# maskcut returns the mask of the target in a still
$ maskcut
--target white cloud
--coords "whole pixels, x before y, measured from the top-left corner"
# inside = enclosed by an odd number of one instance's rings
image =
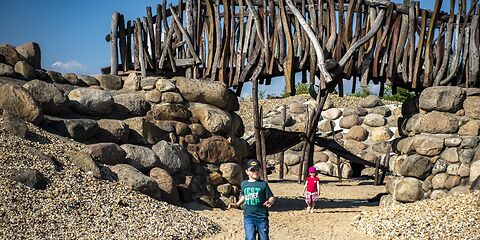
[[[62,72],[65,71],[74,72],[81,71],[85,71],[87,68],[87,66],[75,60],[71,60],[66,62],[58,61],[54,62],[51,66],[55,69]]]

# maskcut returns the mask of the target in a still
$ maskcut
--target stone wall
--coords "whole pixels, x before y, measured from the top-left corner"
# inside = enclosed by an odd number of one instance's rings
[[[243,175],[241,164],[247,155],[248,143],[240,138],[244,133],[243,120],[234,112],[239,110],[238,100],[233,92],[218,82],[188,79],[180,77],[169,79],[154,77],[141,78],[139,74],[134,72],[127,77],[108,75],[88,76],[41,70],[39,65],[40,51],[37,44],[28,44],[34,54],[19,54],[20,50],[8,45],[0,45],[0,85],[0,109],[16,115],[36,124],[49,131],[86,144],[82,152],[69,154],[70,159],[81,168],[99,178],[108,178],[106,172],[113,172],[114,178],[149,196],[175,204],[197,200],[212,207],[224,207],[230,196],[237,194]],[[28,67],[17,68],[18,64]],[[13,73],[9,67],[15,66]]]
[[[394,138],[395,133],[398,137],[397,126],[397,120],[401,112],[400,104],[385,104],[384,101],[375,96],[370,96],[366,98],[352,98],[344,101],[349,101],[353,100],[349,107],[336,107],[330,98],[326,101],[322,114],[322,119],[319,123],[317,133],[326,136],[331,133],[331,126],[333,125],[337,142],[353,153],[373,163],[384,158],[388,150],[388,141]],[[374,172],[374,168],[357,164],[352,164],[345,159],[341,158],[337,161],[337,156],[333,153],[320,147],[315,146],[314,158],[315,166],[321,173],[346,178],[362,176],[373,176]],[[314,109],[316,102],[312,100],[305,102],[291,102],[287,107],[286,129],[292,131],[304,131],[307,117],[307,108],[309,113]],[[288,174],[298,175],[299,166],[303,142],[285,151],[285,168]],[[268,113],[264,119],[265,127],[281,128],[283,121],[281,117],[282,106],[274,111]],[[278,170],[278,155],[273,155],[268,157],[270,165],[275,166]]]
[[[478,188],[478,177],[480,173],[480,148],[479,144],[480,136],[479,132],[480,122],[480,89],[467,89],[447,86],[449,87],[432,87],[424,90],[419,98],[408,101],[403,104],[400,132],[402,136],[394,141],[393,145],[396,155],[390,160],[390,168],[395,176],[389,177],[386,184],[387,190],[391,195],[384,197],[382,205],[386,205],[397,202],[412,202],[426,198],[437,199],[449,194],[454,194],[471,191],[470,189]]]

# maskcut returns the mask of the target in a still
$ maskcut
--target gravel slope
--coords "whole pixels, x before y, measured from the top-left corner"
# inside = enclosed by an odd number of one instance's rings
[[[64,153],[73,149],[81,149],[82,145],[58,137],[45,132],[28,123],[30,132],[26,140],[12,135],[5,130],[3,119],[0,119],[0,239],[43,239],[47,238],[60,239],[198,239],[219,231],[219,226],[191,211],[149,198],[115,182],[96,179],[80,170],[65,158]],[[40,171],[48,178],[49,182],[45,190],[35,190],[7,178],[13,169],[32,168]],[[45,155],[53,156],[56,160],[63,164],[63,169],[57,171]]]

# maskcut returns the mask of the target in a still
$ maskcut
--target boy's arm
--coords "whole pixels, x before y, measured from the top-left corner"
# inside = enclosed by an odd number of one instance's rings
[[[272,197],[269,198],[263,205],[269,208],[273,205],[276,199],[273,195]]]
[[[241,195],[239,200],[237,201],[239,202],[234,203],[230,203],[228,207],[229,208],[237,208],[244,203],[245,199],[246,198],[242,195]]]

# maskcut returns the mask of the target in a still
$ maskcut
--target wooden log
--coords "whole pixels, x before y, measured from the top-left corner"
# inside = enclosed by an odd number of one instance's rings
[[[208,58],[207,62],[206,69],[204,72],[204,77],[209,77],[211,76],[212,68],[214,64],[215,48],[215,44],[216,42],[214,32],[215,34],[215,18],[212,7],[211,2],[211,0],[206,0],[205,2],[206,10],[208,21],[208,32],[207,36],[208,42]]]
[[[397,67],[395,64],[395,60],[397,55],[396,51],[398,42],[400,35],[400,26],[402,21],[402,17],[399,13],[399,15],[397,15],[392,28],[393,28],[393,33],[392,44],[390,48],[390,51],[388,55],[388,61],[386,77],[387,77],[387,83],[392,84],[394,81],[395,76],[394,71],[396,72],[397,71]]]
[[[194,36],[194,32],[193,11],[193,0],[186,0],[185,13],[185,19],[186,27],[186,31],[189,36]],[[192,69],[188,68],[186,71],[185,76],[188,78],[192,78],[193,76],[193,74]],[[186,58],[191,58],[192,55],[190,51],[187,51],[185,55]],[[192,43],[192,48],[194,48],[193,45]]]
[[[432,67],[433,63],[433,59],[431,59],[432,44],[434,35],[436,22],[443,0],[436,0],[434,9],[432,17],[431,17],[428,29],[428,33],[425,46],[425,52],[424,71],[425,71],[424,75],[423,86],[426,87],[431,86],[433,82]]]
[[[233,86],[234,78],[234,72],[232,71],[234,67],[235,59],[236,55],[235,52],[236,32],[236,27],[235,6],[235,2],[234,0],[230,0],[231,2],[231,10],[230,14],[231,18],[230,40],[229,51],[230,56],[228,59],[229,66],[228,77],[228,85],[226,86]]]
[[[417,24],[416,19],[418,7],[418,3],[411,2],[411,4],[409,10],[409,56],[408,63],[405,63],[405,67],[408,64],[408,82],[411,83],[413,82],[414,74],[415,54],[415,27]]]
[[[218,79],[218,72],[220,59],[222,51],[222,38],[221,34],[222,34],[220,23],[219,4],[220,0],[215,0],[215,4],[213,5],[215,18],[215,31],[216,35],[215,40],[216,44],[215,45],[215,53],[212,72],[212,80],[217,81]]]
[[[244,68],[240,76],[239,81],[240,82],[245,82],[245,80],[248,74],[250,74],[250,71],[255,64],[257,63],[257,59],[260,54],[260,48],[253,45],[255,41],[250,41],[251,45],[250,46],[254,49],[252,53],[253,54],[248,57],[248,62],[246,66]],[[253,39],[256,39],[257,35],[255,33],[251,35],[252,40]],[[254,27],[252,27],[254,32],[255,31],[256,31]]]
[[[244,26],[244,19],[243,0],[239,0],[240,13],[239,26],[239,37],[237,41],[237,48],[236,59],[237,61],[235,65],[236,65],[235,75],[234,80],[234,85],[237,85],[239,80],[241,71],[243,66],[244,60],[242,52],[243,52],[244,36],[245,29]],[[247,20],[247,25],[248,27],[248,22],[249,20]],[[251,22],[251,18],[249,18],[250,19]]]
[[[269,68],[270,50],[268,45],[269,39],[270,41],[270,36],[268,28],[268,13],[267,0],[264,0],[263,15],[263,37],[264,35],[263,42],[265,54],[265,58],[264,56],[266,66],[264,67],[267,69]],[[232,52],[233,54],[233,50],[232,48]]]
[[[134,28],[133,36],[134,42],[134,68],[135,70],[139,70],[140,69],[139,52],[139,44],[141,40],[139,42],[138,35],[139,37],[138,31],[141,31],[141,28],[138,27],[136,23],[136,21],[135,20],[133,24]]]
[[[169,8],[172,13],[172,16],[176,24],[183,35],[184,38],[187,43],[188,47],[188,49],[193,58],[195,59],[196,63],[201,63],[201,61],[195,51],[190,36],[186,31],[181,24],[180,20],[177,14],[173,8],[171,4],[170,3]]]
[[[160,69],[164,69],[164,64],[165,58],[166,58],[170,48],[173,34],[173,29],[168,31],[165,39],[161,47],[162,49],[162,53],[158,62],[158,68]],[[174,24],[173,22],[172,25]]]
[[[475,83],[479,77],[479,67],[480,63],[478,43],[477,36],[478,38],[478,31],[479,15],[477,14],[472,17],[471,26],[471,30],[472,32],[470,36],[469,53],[469,61],[468,76],[466,83],[466,87],[470,87],[475,86]]]
[[[252,96],[253,112],[254,124],[254,128],[256,151],[256,156],[257,160],[261,160],[262,158],[261,138],[260,131],[260,122],[261,120],[259,116],[259,112],[258,93],[258,79],[253,77],[252,82]]]
[[[120,15],[118,12],[114,12],[112,16],[111,23],[111,70],[111,74],[116,75],[118,74],[118,54],[117,35],[118,23]]]
[[[262,129],[260,132],[261,143],[262,155],[261,164],[262,168],[262,172],[263,180],[267,182],[268,182],[267,168],[266,167],[267,164],[266,155],[265,133]],[[264,127],[263,126],[263,108],[264,107],[260,106],[260,128]]]
[[[126,29],[127,27],[126,38],[127,42],[126,43],[126,60],[127,66],[123,68],[127,70],[127,71],[131,69],[132,69],[132,47],[131,49],[132,43],[132,36],[133,32],[132,32],[128,29],[132,29],[131,26],[131,22],[129,19],[127,22]]]
[[[333,49],[335,45],[336,35],[336,17],[333,0],[328,0],[329,12],[329,25],[330,29],[329,32],[330,34],[327,41],[326,46],[326,50],[330,53]]]
[[[255,25],[257,34],[258,34],[260,40],[259,40],[264,47],[267,48],[267,46],[265,42],[264,41],[263,31],[261,25],[262,27],[262,22],[259,17],[251,1],[252,0],[245,0],[250,11],[253,15]]]
[[[438,85],[442,86],[445,85],[449,84],[453,79],[453,78],[457,73],[458,68],[461,49],[462,44],[463,46],[463,41],[464,29],[462,25],[460,25],[460,20],[463,15],[464,17],[465,9],[459,1],[459,15],[461,15],[457,17],[455,27],[456,25],[455,32],[455,38],[454,40],[455,44],[451,44],[455,46],[455,48],[454,55],[450,62],[449,67],[449,73],[446,78],[441,80]]]
[[[155,57],[156,55],[155,63],[157,63],[159,62],[162,51],[161,47],[162,41],[162,21],[161,23],[162,15],[162,6],[159,4],[157,4],[156,7],[157,15],[155,25]],[[158,64],[155,66],[158,67]]]
[[[393,4],[390,4],[387,10],[385,24],[383,33],[378,43],[379,43],[377,48],[375,50],[373,64],[372,75],[375,79],[379,76],[379,72],[378,65],[380,61],[379,62],[380,51],[383,50],[382,48],[384,44],[387,40],[389,35],[390,25],[392,17],[393,9]]]
[[[434,52],[432,57],[434,58],[435,62],[433,68],[433,79],[436,77],[443,61],[443,55],[442,55],[445,49],[445,28],[446,24],[442,24],[439,30],[437,39],[434,43]]]
[[[400,14],[401,18],[401,22],[398,40],[398,42],[396,45],[396,51],[395,49],[396,55],[394,65],[394,66],[398,66],[402,60],[402,58],[404,50],[408,51],[408,44],[406,48],[405,46],[408,34],[409,24],[409,22],[408,15],[402,14]],[[406,69],[405,70],[401,70],[406,72],[407,67],[402,65],[402,69]]]
[[[228,60],[230,56],[229,48],[230,42],[230,24],[231,26],[230,20],[231,20],[229,16],[230,15],[229,10],[230,9],[229,2],[228,0],[222,0],[223,6],[225,10],[224,13],[223,31],[224,35],[222,41],[222,47],[219,65],[218,64],[219,70],[219,81],[223,82],[224,84],[228,86],[228,80],[226,72],[226,69],[228,64]]]
[[[312,44],[310,44],[309,54],[310,56],[310,64],[309,73],[310,71],[309,80],[309,84],[311,85],[315,84],[316,60],[317,61],[315,54],[315,50]],[[317,22],[315,8],[313,0],[308,0],[308,6],[310,22],[310,25],[314,34],[317,34]]]
[[[449,18],[447,25],[445,44],[446,46],[444,50],[443,55],[444,57],[440,67],[433,83],[434,86],[438,86],[445,75],[445,74],[450,57],[449,58],[452,44],[453,24],[454,18],[452,17],[453,18]],[[450,3],[450,13],[453,17],[454,12],[455,2],[455,0],[451,0]]]
[[[286,54],[285,52],[286,48],[286,40],[282,22],[281,10],[277,7],[276,14],[276,24],[277,28],[278,46],[279,46],[278,51],[278,63],[283,66]]]
[[[124,17],[121,13],[119,16],[119,38],[120,54],[120,58],[122,63],[123,69],[122,67],[123,72],[124,72],[128,71],[127,56],[127,49],[125,23]]]
[[[293,42],[291,36],[291,32],[290,25],[287,19],[285,7],[283,0],[279,0],[280,8],[281,20],[283,28],[284,34],[286,38],[288,46],[287,53],[283,66],[284,66],[285,82],[285,90],[286,94],[291,95],[295,95],[295,84],[293,70]],[[298,10],[296,11],[300,14]]]
[[[143,17],[142,20],[142,34],[143,42],[142,40],[143,45],[143,49],[144,55],[143,53],[145,63],[145,67],[148,68],[153,69],[153,64],[151,61],[150,52],[149,54],[148,45],[149,41],[148,26],[148,22],[146,17]]]
[[[183,59],[175,59],[175,63],[176,67],[190,67],[195,65],[195,60],[192,58],[187,58]]]
[[[148,30],[150,50],[150,57],[153,68],[153,70],[155,70],[157,65],[156,62],[156,53],[155,44],[156,46],[155,33],[154,24],[152,14],[152,10],[150,6],[149,5],[146,9],[147,15],[147,24]]]
[[[416,88],[420,85],[419,82],[419,74],[420,68],[423,63],[422,57],[424,49],[424,43],[425,37],[424,39],[425,34],[427,21],[426,16],[426,12],[422,10],[422,17],[421,30],[419,36],[418,44],[417,49],[415,60],[414,70],[413,75],[412,88]]]
[[[282,151],[279,156],[279,179],[282,180],[284,179],[284,151]],[[282,130],[285,130],[286,122],[286,110],[287,106],[285,105],[284,104],[282,109],[281,116],[281,117],[283,121],[282,126]]]
[[[136,24],[137,33],[138,45],[138,59],[141,71],[141,73],[142,77],[146,77],[146,70],[143,45],[142,43],[141,28],[142,25],[139,18],[136,18],[135,22]]]

